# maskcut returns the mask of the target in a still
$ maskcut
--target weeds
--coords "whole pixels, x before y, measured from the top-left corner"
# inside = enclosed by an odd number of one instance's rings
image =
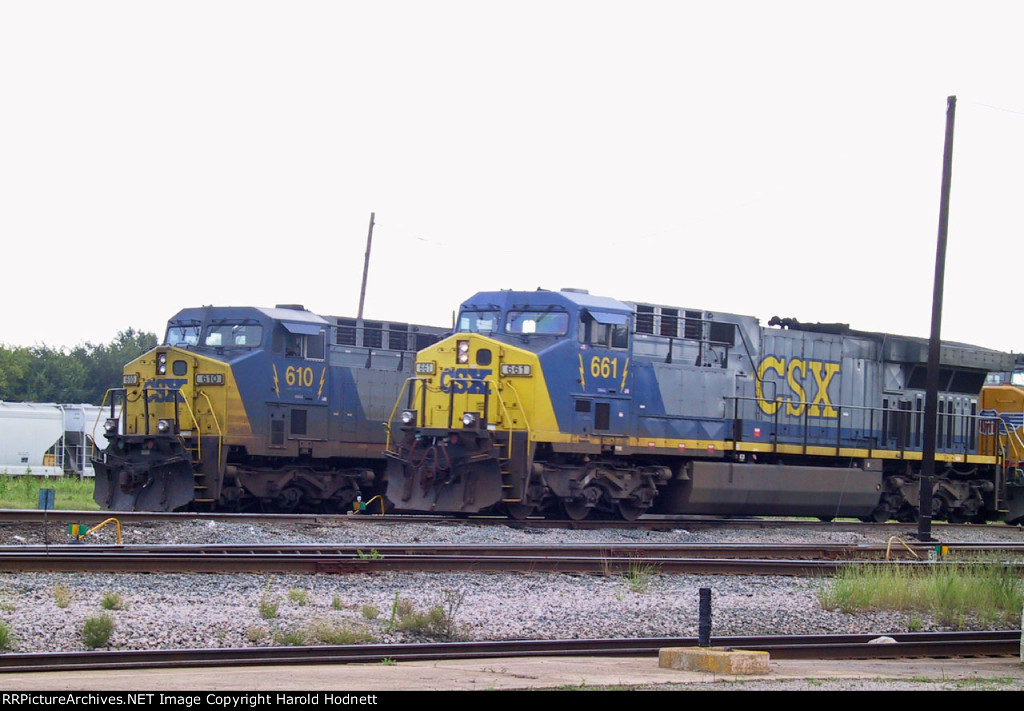
[[[373,620],[378,618],[380,614],[379,608],[371,604],[364,604],[361,608],[362,617],[369,620]]]
[[[16,605],[12,598],[10,590],[5,586],[0,589],[0,610],[7,611],[13,611],[16,609]]]
[[[259,610],[259,614],[262,619],[272,619],[277,618],[280,601],[276,599],[266,596],[264,596],[260,601],[258,606]]]
[[[287,629],[277,630],[273,633],[273,639],[275,644],[279,646],[307,646],[307,635],[302,629],[288,628]]]
[[[109,593],[105,593],[101,599],[100,606],[106,610],[122,610],[127,609],[127,605],[120,594],[116,592]]]
[[[265,628],[258,626],[251,626],[246,629],[245,637],[251,643],[256,644],[268,638],[269,636],[269,631]]]
[[[11,626],[6,621],[0,621],[0,649],[8,649],[13,645],[14,637]]]
[[[308,591],[301,589],[294,588],[289,590],[287,595],[289,600],[301,606],[305,606],[309,604],[310,598]]]
[[[456,621],[456,616],[464,601],[464,592],[460,590],[446,590],[441,593],[442,603],[423,611],[417,610],[411,601],[402,598],[396,593],[388,628],[447,640],[454,639],[459,634],[460,628]]]
[[[627,571],[625,575],[628,585],[631,591],[638,594],[647,592],[653,580],[655,570],[653,565],[637,560],[631,560]]]
[[[315,619],[302,628],[288,628],[275,631],[272,636],[275,644],[283,646],[337,645],[364,644],[375,640],[368,631],[320,619]]]
[[[320,619],[312,621],[307,628],[307,638],[316,644],[339,645],[364,644],[375,640],[373,636],[366,630]]]
[[[73,591],[65,585],[58,583],[53,586],[53,592],[55,603],[58,608],[65,609],[69,607],[74,597]]]
[[[105,612],[86,619],[83,624],[82,631],[82,638],[87,647],[94,649],[106,646],[112,634],[115,625],[113,617]]]
[[[277,617],[280,601],[270,595],[270,589],[272,580],[268,579],[265,586],[263,595],[258,603],[259,614],[262,619],[272,619]]]
[[[1017,624],[1024,601],[1024,585],[1011,565],[997,563],[981,564],[977,561],[953,561],[919,567],[891,566],[859,566],[843,569],[818,596],[823,608],[850,612],[875,609],[887,609],[912,613],[908,625],[920,625],[913,613],[930,615],[940,624],[958,629],[967,626],[972,619],[987,625]]]

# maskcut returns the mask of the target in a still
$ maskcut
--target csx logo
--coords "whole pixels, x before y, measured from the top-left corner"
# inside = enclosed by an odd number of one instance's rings
[[[460,369],[449,369],[442,372],[440,379],[440,387],[443,392],[448,392],[472,394],[487,394],[487,383],[486,378],[492,374],[492,369],[458,368]]]
[[[788,359],[769,356],[762,360],[758,368],[755,386],[759,407],[767,414],[775,414],[785,401],[785,414],[799,416],[806,414],[810,417],[836,418],[838,414],[836,409],[832,407],[828,391],[829,383],[840,371],[840,363],[806,360],[796,358]],[[794,397],[776,397],[772,400],[766,400],[764,391],[765,377],[767,373],[775,373],[779,378],[786,377],[784,382],[774,381],[779,389],[788,386]],[[808,402],[808,389],[813,389],[813,399]]]
[[[146,388],[148,402],[174,402],[178,391],[187,383],[187,379],[183,378],[167,378],[150,381]]]

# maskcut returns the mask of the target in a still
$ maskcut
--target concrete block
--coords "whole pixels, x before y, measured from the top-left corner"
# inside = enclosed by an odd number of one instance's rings
[[[758,651],[736,650],[728,648],[708,648],[678,647],[659,649],[659,667],[676,670],[709,672],[727,675],[745,675],[768,674],[770,670],[770,656],[768,652]]]

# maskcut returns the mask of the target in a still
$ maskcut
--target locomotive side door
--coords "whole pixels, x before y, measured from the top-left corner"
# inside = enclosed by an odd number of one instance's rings
[[[579,352],[579,369],[578,388],[574,395],[573,412],[573,434],[620,436],[626,435],[631,429],[632,406],[632,375],[630,368],[629,316],[615,312],[587,309],[582,311],[578,330]]]
[[[330,391],[329,370],[326,358],[326,339],[324,327],[316,324],[283,322],[283,355],[273,367],[274,390],[280,407],[271,408],[271,439],[276,442],[282,433],[289,440],[322,441],[327,440],[328,414],[327,403]]]

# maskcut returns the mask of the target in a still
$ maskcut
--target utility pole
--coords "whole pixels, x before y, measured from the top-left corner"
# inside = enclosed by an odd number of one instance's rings
[[[358,322],[362,320],[365,295],[371,247],[375,213],[371,212],[366,248],[364,259],[364,265],[357,317]]]
[[[935,268],[930,336],[927,367],[922,462],[920,486],[920,507],[918,523],[918,539],[923,542],[931,542],[932,493],[932,483],[935,472],[935,448],[936,442],[938,387],[941,343],[940,337],[944,273],[948,225],[948,217],[951,182],[952,158],[956,96],[950,96],[947,100],[947,113],[940,204],[940,213]]]

